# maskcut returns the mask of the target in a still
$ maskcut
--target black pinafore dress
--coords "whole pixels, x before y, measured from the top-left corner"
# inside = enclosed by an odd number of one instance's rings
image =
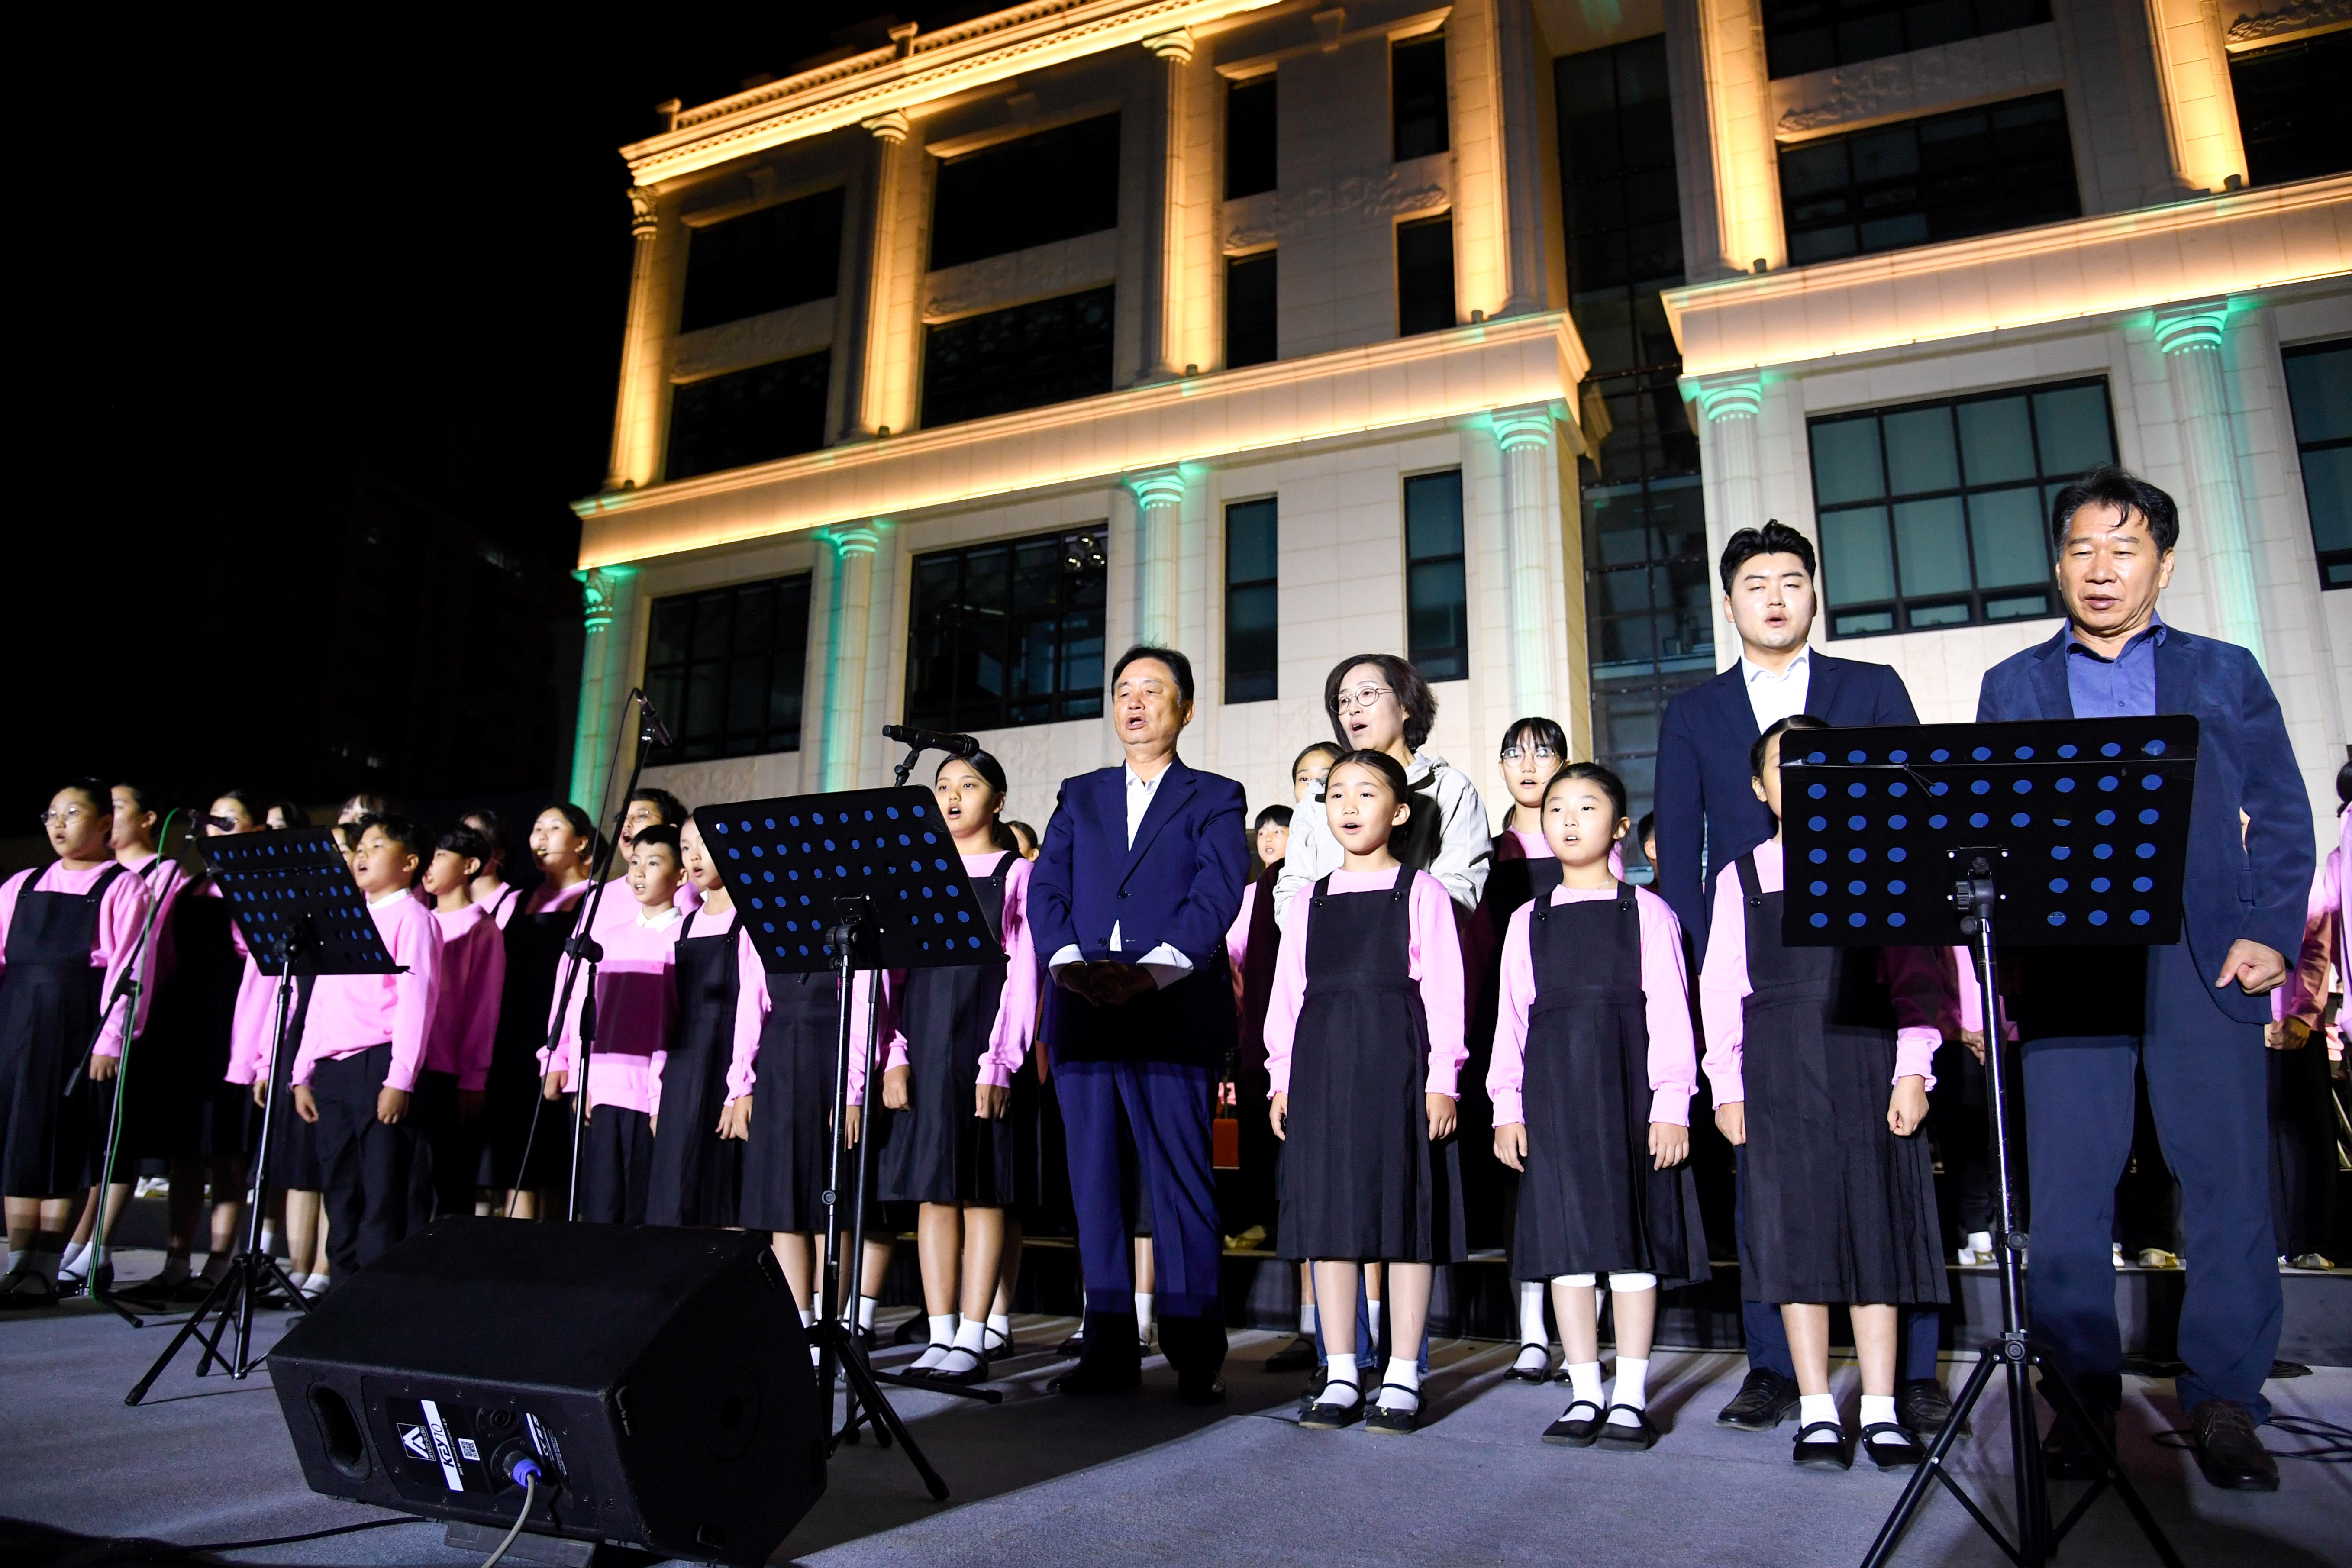
[[[813,1235],[824,1229],[824,1203],[833,1142],[831,1123],[840,1013],[838,975],[829,970],[765,976],[771,1002],[754,1066],[753,1103],[742,1167],[739,1224],[749,1229]],[[844,1191],[840,1218],[845,1225],[850,1217],[849,1194]]]
[[[716,1129],[726,1100],[726,1078],[731,1060],[738,987],[738,941],[741,917],[706,935],[694,934],[699,910],[688,912],[675,947],[675,977],[679,1003],[678,1024],[664,1066],[646,1215],[647,1224],[669,1226],[732,1226],[737,1221],[743,1144],[719,1137]]]
[[[550,1021],[566,942],[580,920],[587,900],[584,895],[562,909],[513,914],[505,929],[506,974],[486,1088],[485,1115],[488,1120],[479,1184],[496,1191],[560,1187],[569,1180],[573,1116],[566,1101],[543,1102],[538,1052],[548,1045]],[[589,984],[589,968],[583,963],[574,988]],[[528,1145],[530,1170],[521,1168]]]
[[[903,1111],[878,1111],[880,1172],[877,1193],[882,1201],[1014,1207],[1036,1202],[1035,1079],[1023,1070],[1013,1072],[1007,1115],[1000,1121],[981,1120],[973,1115],[981,1060],[995,1025],[1009,964],[1002,953],[984,964],[910,970],[898,997],[900,1029],[908,1040],[910,1104]],[[1005,879],[1018,855],[1006,851],[986,877],[969,878],[969,885],[993,937],[1001,943]],[[869,1089],[868,1106],[879,1107],[879,1093]]]
[[[1401,868],[1392,889],[1332,894],[1328,875],[1314,885],[1307,931],[1307,988],[1294,1036],[1281,1184],[1280,1251],[1286,1259],[1459,1263],[1466,1258],[1457,1138],[1431,1142],[1425,1098],[1430,1042],[1419,985],[1411,976],[1410,868]]]
[[[1513,1258],[1515,1278],[1540,1281],[1564,1274],[1652,1272],[1664,1289],[1706,1280],[1711,1274],[1690,1163],[1659,1172],[1647,1150],[1652,1104],[1640,912],[1634,892],[1620,881],[1614,898],[1555,903],[1544,894],[1530,910],[1528,938],[1536,990],[1528,1022],[1522,1091],[1529,1147],[1521,1181]]]
[[[1895,1061],[1896,1021],[1887,987],[1879,981],[1874,949],[1787,947],[1781,942],[1783,893],[1761,891],[1751,855],[1735,864],[1744,896],[1749,994],[1744,1000],[1743,1075],[1747,1142],[1743,1153],[1744,1232],[1740,1253],[1743,1297],[1763,1303],[1924,1304],[1948,1300],[1928,1142],[1923,1134],[1897,1138],[1885,1124]]]
[[[86,1058],[100,1018],[105,971],[92,964],[102,902],[115,879],[126,873],[119,863],[107,868],[85,894],[35,891],[37,873],[20,885],[7,935],[5,972],[0,972],[0,1191],[13,1197],[59,1198],[87,1189],[91,1142],[102,1127],[101,1113],[110,1112],[111,1095],[66,1092],[79,1075],[88,1090]]]
[[[226,900],[206,896],[200,877],[178,888],[169,916],[173,973],[153,988],[126,1109],[126,1147],[142,1156],[238,1158],[250,1152],[250,1089],[226,1082],[236,995],[244,967],[231,937],[232,922]]]

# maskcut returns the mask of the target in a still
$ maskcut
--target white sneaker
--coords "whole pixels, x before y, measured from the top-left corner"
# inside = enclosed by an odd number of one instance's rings
[[[2123,1269],[2129,1266],[2119,1243],[2111,1243],[2113,1266],[2117,1269]]]
[[[1996,1260],[1990,1233],[1979,1231],[1969,1233],[1957,1256],[1958,1264],[1965,1267],[1989,1265]]]
[[[2145,1268],[2179,1268],[2183,1267],[2180,1258],[2177,1255],[2160,1248],[2144,1248],[2138,1256],[2138,1266]]]

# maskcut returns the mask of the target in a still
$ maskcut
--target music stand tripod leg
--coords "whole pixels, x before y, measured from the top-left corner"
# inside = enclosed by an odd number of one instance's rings
[[[2077,1394],[2037,1352],[2031,1360],[2043,1371],[2042,1385],[2062,1422],[2070,1422],[2087,1442],[2104,1469],[2103,1477],[2095,1481],[2064,1521],[2047,1536],[2052,1552],[2103,1489],[2111,1484],[2165,1568],[2181,1568],[2183,1563],[2120,1464],[2117,1455],[2091,1421]]]

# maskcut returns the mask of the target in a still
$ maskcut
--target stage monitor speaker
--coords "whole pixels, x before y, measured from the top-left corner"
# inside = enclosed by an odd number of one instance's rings
[[[514,1521],[526,1492],[509,1479],[517,1458],[530,1458],[546,1476],[525,1531],[696,1561],[759,1565],[824,1492],[827,1425],[794,1301],[762,1234],[454,1217],[437,1222],[334,1289],[283,1337],[268,1358],[273,1384],[310,1489],[377,1506],[502,1531]]]

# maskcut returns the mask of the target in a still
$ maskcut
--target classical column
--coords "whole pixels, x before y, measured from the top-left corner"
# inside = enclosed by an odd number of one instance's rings
[[[1179,551],[1185,483],[1179,469],[1166,468],[1132,476],[1127,482],[1138,503],[1137,552],[1137,638],[1140,642],[1168,646],[1178,637],[1180,606]]]
[[[572,574],[583,585],[583,637],[582,676],[568,797],[602,823],[604,800],[615,763],[614,741],[624,722],[622,709],[630,687],[638,599],[637,568],[626,565],[605,565]]]
[[[646,186],[629,190],[634,243],[632,281],[610,462],[604,489],[615,491],[653,482],[659,458],[662,382],[661,340],[667,317],[666,290],[661,288],[656,253],[660,225],[656,194]]]
[[[1763,524],[1757,423],[1761,406],[1761,384],[1752,375],[1696,384],[1696,401],[1703,426],[1703,456],[1711,472],[1720,507],[1723,537]]]
[[[825,720],[823,739],[822,787],[829,791],[856,787],[864,730],[866,662],[875,554],[889,524],[879,519],[871,522],[838,526],[820,531],[817,537],[830,548],[831,630],[826,674]]]
[[[2245,647],[2267,666],[2252,563],[2246,506],[2238,474],[2221,345],[2231,305],[2226,300],[2158,310],[2153,333],[2166,366],[2189,488],[2183,524],[2197,542],[2208,579],[2215,636]]]
[[[901,182],[901,149],[911,125],[905,113],[894,110],[860,122],[873,138],[868,202],[862,307],[853,385],[845,399],[851,435],[873,436],[890,426],[902,427],[910,421],[892,408],[895,389],[890,357],[907,346],[896,342],[898,195]]]
[[[1158,176],[1157,245],[1152,258],[1154,276],[1148,327],[1150,335],[1147,363],[1152,379],[1181,375],[1186,335],[1184,262],[1187,246],[1187,214],[1184,202],[1186,128],[1186,74],[1193,58],[1193,39],[1187,27],[1145,38],[1142,45],[1162,62],[1156,172]]]
[[[1546,405],[1496,411],[1491,417],[1502,457],[1502,484],[1514,711],[1520,714],[1551,714],[1557,711],[1551,626],[1560,609],[1549,587],[1547,534],[1559,526],[1550,503],[1546,468],[1556,461],[1551,414]]]

